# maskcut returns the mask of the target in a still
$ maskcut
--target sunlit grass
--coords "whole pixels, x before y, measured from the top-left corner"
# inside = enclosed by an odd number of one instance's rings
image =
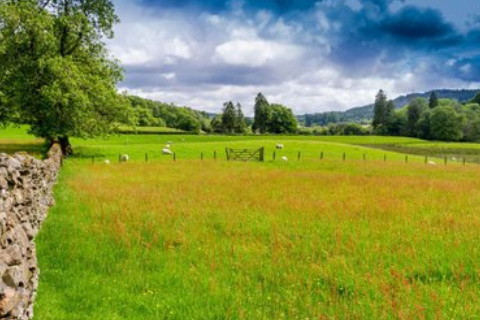
[[[66,163],[57,192],[57,205],[52,211],[37,241],[42,274],[35,319],[432,319],[474,319],[480,312],[478,301],[480,202],[480,172],[476,166],[426,166],[420,162],[406,164],[399,161],[317,161],[260,163],[235,163],[184,159],[176,162],[159,161],[108,165],[101,164],[87,165],[77,161]]]
[[[0,153],[4,153],[11,154],[18,152],[27,152],[33,155],[40,157],[44,154],[45,150],[44,140],[36,138],[26,132],[28,131],[26,126],[15,127],[13,126],[9,126],[7,127],[0,127]]]

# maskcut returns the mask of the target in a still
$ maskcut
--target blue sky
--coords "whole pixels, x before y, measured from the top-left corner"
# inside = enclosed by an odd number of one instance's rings
[[[112,54],[119,59],[126,72],[120,89],[151,99],[191,106],[205,111],[218,112],[224,101],[232,100],[241,102],[247,114],[251,114],[254,96],[261,90],[270,101],[286,104],[298,114],[336,110],[371,103],[377,91],[382,87],[392,99],[400,94],[442,88],[480,88],[480,2],[476,0],[326,0],[319,1],[295,0],[220,1],[216,0],[114,0],[121,22],[116,28],[116,37],[108,42]]]

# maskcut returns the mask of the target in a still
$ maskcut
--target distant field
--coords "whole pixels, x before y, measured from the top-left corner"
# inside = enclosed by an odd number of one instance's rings
[[[36,138],[28,134],[27,131],[28,130],[26,126],[16,127],[10,126],[6,128],[0,127],[0,153],[4,153],[11,154],[22,151],[27,152],[36,156],[41,157],[45,151],[44,140]]]
[[[255,163],[237,163],[209,160],[156,161],[106,165],[99,163],[93,165],[74,160],[66,162],[56,194],[57,201],[37,240],[41,277],[35,313],[37,320],[54,319],[414,319],[474,319],[480,312],[478,301],[479,266],[478,233],[480,226],[480,172],[475,165],[426,167],[423,163],[405,164],[399,161],[302,161]]]
[[[222,136],[166,135],[138,135],[132,134],[92,140],[72,139],[76,155],[65,162],[56,191],[56,203],[36,241],[41,273],[35,320],[66,319],[127,319],[136,320],[179,319],[475,319],[480,313],[479,295],[480,256],[478,231],[480,226],[480,172],[477,165],[449,160],[447,167],[437,158],[437,166],[424,165],[424,155],[441,155],[445,149],[465,151],[463,156],[480,149],[476,144],[433,143],[416,139],[389,137]],[[257,148],[266,147],[266,163],[225,162],[225,148]],[[25,135],[25,128],[0,131],[0,146],[9,145],[4,141],[16,141],[12,149],[21,149],[33,141],[33,148],[42,142]],[[161,150],[168,142],[177,159],[161,154]],[[130,155],[131,162],[118,164],[118,154]],[[407,164],[403,152],[413,153]],[[274,149],[277,143],[285,144],[283,150]]]
[[[185,131],[172,128],[162,127],[134,127],[122,126],[116,131],[123,134],[178,134],[186,134],[187,132]]]

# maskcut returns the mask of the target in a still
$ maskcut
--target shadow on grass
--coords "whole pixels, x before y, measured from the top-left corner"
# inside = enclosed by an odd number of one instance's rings
[[[402,153],[423,156],[439,158],[446,158],[450,160],[459,161],[463,161],[464,158],[466,162],[473,163],[480,163],[480,149],[468,148],[450,148],[444,147],[440,148],[436,147],[425,147],[400,145],[388,144],[380,144],[378,145],[363,145],[373,148]]]
[[[0,153],[14,154],[18,152],[25,152],[39,158],[43,158],[46,154],[47,150],[47,145],[43,141],[39,140],[31,140],[27,141],[23,140],[22,141],[12,140],[8,140],[0,139]]]

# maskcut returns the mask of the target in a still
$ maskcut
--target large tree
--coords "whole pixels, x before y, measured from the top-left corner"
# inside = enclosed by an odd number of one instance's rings
[[[245,133],[247,130],[247,126],[244,114],[240,103],[237,103],[236,108],[235,130],[238,133]]]
[[[376,96],[374,106],[374,115],[372,123],[373,129],[377,129],[386,124],[387,116],[387,97],[383,90],[379,90],[379,91]]]
[[[268,124],[268,132],[281,134],[282,133],[295,133],[297,130],[297,121],[291,109],[279,104],[271,104],[270,107],[270,116]]]
[[[123,74],[116,61],[110,58],[102,40],[113,36],[112,26],[119,21],[114,11],[114,6],[110,0],[0,0],[0,123],[13,122],[30,125],[31,132],[52,142],[59,141],[66,156],[71,153],[69,137],[90,137],[108,133],[117,121],[128,119],[129,111],[127,99],[117,93],[116,85]]]
[[[427,109],[425,99],[421,98],[416,98],[410,102],[407,108],[407,132],[410,136],[414,137],[418,137],[420,133],[419,132],[419,121],[423,112]]]
[[[266,133],[268,130],[268,124],[270,116],[270,105],[266,98],[264,97],[262,93],[259,93],[255,99],[254,114],[254,122],[252,127],[253,131],[258,131],[261,133]]]
[[[438,106],[439,105],[439,101],[435,91],[432,91],[429,98],[429,108],[432,109]]]
[[[221,119],[222,121],[223,132],[226,133],[231,134],[235,132],[237,121],[236,122],[237,115],[235,107],[232,101],[231,101],[224,103],[224,107]]]
[[[462,127],[464,126],[466,120],[464,115],[460,114],[456,112],[455,108],[448,106],[439,106],[432,110],[430,119],[431,127],[430,126],[431,134],[431,138],[435,140],[446,141],[457,141],[462,139],[463,137]]]

